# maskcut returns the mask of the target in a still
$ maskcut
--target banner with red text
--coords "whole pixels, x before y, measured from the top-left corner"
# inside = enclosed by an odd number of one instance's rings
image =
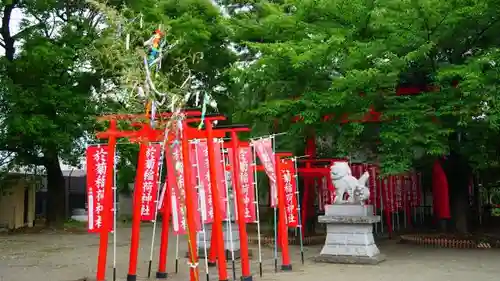
[[[286,222],[288,227],[298,227],[298,213],[297,190],[297,186],[295,178],[296,173],[294,163],[292,159],[286,159],[282,161],[280,175],[283,179],[284,188],[285,192],[285,202],[286,216],[287,220]]]
[[[88,230],[90,233],[94,233],[102,231],[103,223],[103,216],[105,215],[104,202],[109,199],[104,197],[112,196],[114,195],[105,193],[105,189],[107,166],[107,159],[109,150],[108,146],[102,145],[104,146],[89,146],[86,151],[86,171],[87,173],[86,184],[88,211]],[[111,221],[112,212],[110,207],[108,221]],[[110,222],[110,230],[112,229],[112,225]]]
[[[374,206],[374,212],[376,213],[377,208],[380,208],[380,201],[379,199],[380,193],[378,189],[377,180],[377,167],[372,165],[367,165],[367,167],[369,175],[368,183],[368,187],[370,191],[369,204],[370,204]]]
[[[228,212],[227,211],[227,196],[228,198],[226,187],[226,180],[225,159],[224,154],[222,150],[223,146],[222,147],[223,140],[219,139],[214,139],[214,157],[216,165],[217,186],[219,193],[219,200],[220,200],[219,204],[221,208],[221,217],[225,220],[229,219],[227,216]],[[208,149],[207,154],[208,156]]]
[[[196,194],[196,191],[191,183],[185,184],[182,156],[182,150],[180,144],[173,146],[170,150],[170,154],[167,154],[167,182],[169,186],[171,195],[172,220],[173,232],[176,234],[187,234],[187,225],[186,206],[185,197],[186,199],[185,187],[192,188],[192,194]],[[201,227],[199,217],[199,213],[197,210],[198,203],[193,201],[194,210],[192,210],[195,215],[196,227],[198,231]]]
[[[254,181],[254,168],[252,165],[253,162],[252,151],[250,147],[241,147],[238,149],[239,157],[239,169],[240,167],[239,175],[241,195],[243,199],[243,209],[246,223],[252,223],[256,221],[256,202],[255,198]],[[232,149],[228,149],[228,157],[231,170],[234,169],[234,161],[232,153]],[[237,220],[237,210],[234,211]],[[233,192],[235,192],[234,188],[233,184]],[[236,198],[236,194],[234,194],[234,198]]]
[[[412,196],[411,205],[412,207],[416,207],[420,206],[421,202],[421,198],[420,179],[420,173],[417,173],[415,172],[411,174],[411,198]]]
[[[411,190],[411,179],[410,174],[406,173],[401,175],[400,176],[402,183],[403,204],[403,209],[407,211],[408,211],[411,206],[412,197]]]
[[[381,185],[383,194],[383,198],[384,210],[388,212],[394,212],[396,208],[395,209],[394,194],[394,189],[395,189],[393,177],[389,176],[390,177],[385,177],[381,179]]]
[[[334,187],[332,191],[329,187],[329,185],[330,177],[328,176],[326,177],[321,177],[319,180],[315,182],[316,188],[318,191],[318,206],[320,211],[324,211],[325,209],[325,205],[329,205],[334,203],[335,197],[335,192]]]
[[[396,211],[399,211],[403,209],[403,198],[404,200],[403,192],[402,187],[403,189],[403,184],[401,176],[391,176],[391,178],[394,183],[393,182],[394,188],[394,199]]]
[[[351,167],[352,176],[353,176],[357,179],[359,179],[364,172],[364,164],[363,164],[354,163],[350,165]]]
[[[208,154],[208,147],[206,141],[202,141],[195,143],[195,148],[192,154],[196,156],[194,164],[196,164],[197,169],[196,173],[198,176],[199,186],[198,193],[200,204],[201,218],[203,223],[212,223],[214,219],[214,210],[210,178],[210,170]]]
[[[276,183],[275,158],[273,149],[272,144],[272,138],[265,138],[258,140],[252,142],[255,150],[263,166],[266,173],[269,178],[270,185],[271,203],[271,207],[276,207],[277,203],[277,192]]]
[[[137,187],[141,192],[141,221],[151,221],[155,219],[155,212],[157,196],[158,184],[158,170],[161,151],[161,144],[149,144],[147,147],[146,154],[144,159],[145,163],[142,163],[144,170],[142,177],[142,186]]]

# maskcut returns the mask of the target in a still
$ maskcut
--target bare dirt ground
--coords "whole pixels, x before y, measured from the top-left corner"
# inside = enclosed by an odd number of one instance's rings
[[[270,248],[263,248],[264,275],[261,279],[258,275],[258,260],[257,249],[253,248],[252,269],[255,280],[267,280],[322,281],[326,280],[373,281],[383,280],[388,281],[464,281],[477,280],[481,281],[500,280],[500,250],[461,250],[428,248],[399,244],[394,241],[381,241],[380,250],[387,255],[387,261],[376,266],[317,264],[309,259],[320,252],[320,246],[306,247],[305,252],[306,261],[303,266],[300,262],[299,247],[291,246],[293,271],[274,273],[273,252]],[[94,277],[98,244],[98,236],[89,234],[66,234],[45,232],[37,234],[19,234],[0,237],[0,281],[68,281],[77,280],[86,276]],[[120,228],[117,233],[117,259],[116,263],[118,280],[124,280],[127,273],[130,232],[130,228]],[[174,274],[175,248],[175,238],[171,236],[169,248],[168,262],[169,280],[188,281],[186,260],[183,258],[187,248],[185,240],[181,239],[180,247],[179,274]],[[146,280],[152,230],[151,226],[145,226],[141,233],[141,244],[138,273],[139,280]],[[107,273],[108,280],[112,280],[112,246],[108,258],[109,269]],[[204,260],[200,261],[200,280],[205,280]],[[210,268],[210,280],[218,280],[216,269]],[[156,270],[158,252],[156,251],[153,258],[153,277]],[[159,231],[157,231],[155,246],[159,246]],[[237,267],[237,278],[241,277],[239,267]],[[229,266],[228,271],[231,280],[232,273]]]

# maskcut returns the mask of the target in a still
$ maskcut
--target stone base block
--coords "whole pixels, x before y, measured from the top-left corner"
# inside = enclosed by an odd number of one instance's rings
[[[386,259],[385,256],[381,255],[373,236],[373,224],[380,221],[380,217],[372,215],[373,206],[349,205],[326,205],[326,216],[319,216],[318,221],[327,225],[327,233],[324,245],[319,256],[313,259],[318,262],[350,264],[377,264]]]
[[[384,254],[380,254],[370,257],[366,256],[358,256],[336,255],[330,255],[325,254],[314,257],[313,260],[316,262],[327,263],[350,264],[374,265],[384,262],[386,258]]]

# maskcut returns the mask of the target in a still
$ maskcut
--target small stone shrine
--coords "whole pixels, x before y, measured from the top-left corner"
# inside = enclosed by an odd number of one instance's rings
[[[370,192],[366,185],[369,176],[366,171],[358,180],[352,175],[351,170],[347,162],[336,162],[330,169],[331,177],[335,190],[335,195],[334,204],[325,206],[325,215],[318,218],[318,222],[327,224],[327,234],[325,243],[319,256],[315,257],[315,261],[319,262],[334,263],[357,264],[377,264],[385,260],[385,256],[381,254],[374,240],[373,233],[373,224],[380,221],[380,216],[373,215],[373,206],[364,204],[369,197]]]

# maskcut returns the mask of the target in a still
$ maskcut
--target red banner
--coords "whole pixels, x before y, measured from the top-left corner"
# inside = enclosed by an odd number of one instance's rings
[[[171,198],[172,218],[173,232],[176,234],[186,234],[187,232],[186,203],[185,205],[185,187],[182,157],[182,150],[179,143],[171,149],[171,155],[167,155],[167,182],[171,191]],[[199,212],[193,209],[195,216],[195,220],[197,223],[197,229],[199,230],[201,226],[199,223]],[[186,186],[193,189],[193,194],[197,194],[192,184],[187,184]],[[197,209],[198,203],[194,202],[195,209]]]
[[[403,184],[403,188],[404,204],[403,208],[406,210],[408,210],[410,208],[412,200],[411,183],[411,179],[410,174],[404,174],[400,176],[402,180]]]
[[[217,183],[217,187],[219,192],[219,197],[220,202],[219,203],[221,210],[221,217],[226,220],[230,218],[227,217],[227,201],[226,178],[226,172],[224,168],[225,166],[225,158],[223,155],[222,146],[223,140],[215,139],[214,142],[214,151],[216,166]],[[208,156],[208,149],[207,154]]]
[[[389,212],[393,212],[395,211],[394,192],[395,188],[394,181],[392,176],[390,176],[382,179],[382,185],[384,206],[384,210],[388,211]]]
[[[143,163],[144,167],[144,171],[142,183],[142,186],[138,187],[141,191],[141,220],[146,221],[151,221],[155,219],[155,212],[157,195],[158,183],[158,170],[161,148],[161,144],[148,144],[146,152],[145,163]]]
[[[402,187],[401,177],[396,175],[392,177],[392,178],[394,182],[394,200],[396,207],[396,212],[400,211],[402,209],[403,205],[404,195],[402,191],[403,185]]]
[[[271,138],[267,138],[253,141],[253,145],[259,158],[261,162],[264,167],[266,173],[269,178],[270,184],[271,203],[271,207],[276,207],[277,203],[276,182],[275,160],[274,153],[272,145],[272,141]]]
[[[287,227],[298,227],[298,214],[297,191],[297,186],[295,177],[296,173],[294,163],[292,159],[287,159],[282,161],[280,174],[283,178],[284,187],[285,191],[285,204],[287,223]]]
[[[370,191],[369,204],[373,205],[374,207],[374,212],[376,213],[377,208],[380,208],[380,200],[378,200],[380,195],[379,194],[377,183],[377,167],[372,165],[367,166],[367,167],[369,175],[368,183],[368,187]]]
[[[363,173],[363,164],[352,164],[351,167],[352,176],[353,176],[357,179],[359,179]]]
[[[105,194],[105,188],[107,165],[107,159],[109,150],[108,146],[89,146],[86,151],[86,160],[87,180],[86,178],[88,213],[88,230],[90,233],[94,233],[102,231],[103,221],[105,196],[112,196],[112,194]],[[110,224],[110,231],[112,228],[112,224]]]
[[[239,155],[240,169],[239,173],[241,189],[241,194],[243,198],[243,207],[245,218],[245,223],[254,223],[256,220],[256,202],[255,198],[254,181],[254,168],[251,164],[253,163],[252,151],[250,147],[241,147],[238,149]],[[234,166],[234,161],[232,153],[232,149],[228,149],[228,155],[229,163],[232,170]],[[237,219],[237,210],[235,210],[235,216]],[[234,187],[233,185],[233,193],[234,191]]]
[[[167,148],[166,155],[167,183],[170,190],[170,205],[171,209],[172,221],[173,230],[175,234],[183,234],[187,233],[185,228],[186,224],[186,217],[182,215],[180,207],[180,201],[179,194],[177,186],[177,178],[183,178],[183,170],[179,169],[177,173],[176,169],[177,163],[178,161],[182,166],[182,162],[180,160],[180,150],[179,145],[175,145],[171,150]]]
[[[208,149],[206,141],[202,141],[195,143],[195,148],[192,154],[196,157],[195,163],[197,168],[196,173],[198,177],[199,184],[198,195],[200,199],[201,218],[203,223],[212,223],[214,219],[214,213],[212,197],[210,177],[209,168]]]
[[[420,179],[420,174],[414,172],[414,173],[411,174],[411,205],[412,207],[416,207],[420,206],[421,202]]]
[[[318,193],[318,204],[320,212],[325,210],[325,205],[333,204],[335,196],[335,192],[334,190],[330,190],[328,186],[328,182],[329,178],[327,177],[321,177],[319,181],[316,182]]]
[[[249,147],[240,147],[239,150],[240,172],[239,170],[241,189],[241,193],[243,197],[244,209],[245,223],[252,223],[256,221],[256,213],[255,206],[256,202],[255,198],[254,181],[254,166],[252,166],[253,160],[252,153],[252,149]]]

